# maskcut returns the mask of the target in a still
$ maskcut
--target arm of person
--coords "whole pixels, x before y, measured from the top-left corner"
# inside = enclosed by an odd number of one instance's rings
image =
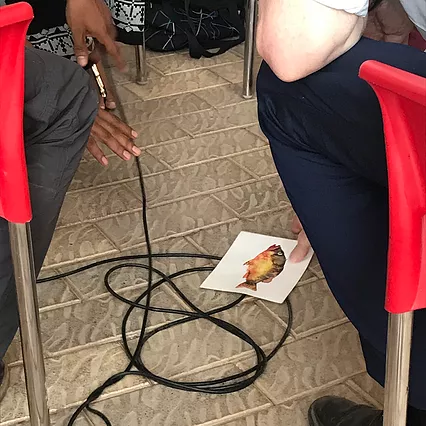
[[[366,24],[366,17],[329,7],[318,1],[310,0],[259,0],[259,18],[257,32],[257,47],[260,54],[278,77],[284,81],[291,82],[302,78],[322,68],[347,51],[357,43],[361,37]],[[352,0],[354,4],[360,3],[362,7],[365,2],[368,10],[368,1],[362,0]]]

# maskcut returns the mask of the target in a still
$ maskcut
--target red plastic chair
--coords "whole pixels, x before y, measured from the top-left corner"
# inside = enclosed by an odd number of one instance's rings
[[[14,267],[20,319],[20,329],[29,409],[31,426],[46,426],[50,425],[47,404],[44,364],[40,334],[38,306],[35,286],[36,282],[29,223],[32,217],[23,136],[24,78],[24,49],[26,32],[33,17],[32,7],[26,3],[18,3],[13,5],[0,7],[0,114],[1,118],[0,135],[0,216],[8,221],[12,256]]]
[[[426,308],[426,79],[374,61],[367,61],[361,66],[360,77],[366,80],[375,91],[382,109],[388,164],[390,212],[390,238],[389,242],[387,290],[385,308],[390,313],[389,320],[385,394],[384,426],[406,426],[406,421],[413,319],[415,310]]]

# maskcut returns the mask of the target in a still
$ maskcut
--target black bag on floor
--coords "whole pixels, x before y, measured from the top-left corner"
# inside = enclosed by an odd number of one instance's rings
[[[194,58],[211,57],[221,54],[244,41],[245,37],[244,21],[245,17],[245,0],[156,0],[147,5],[146,16],[146,43],[148,48],[154,51],[174,51],[189,48],[190,56]]]

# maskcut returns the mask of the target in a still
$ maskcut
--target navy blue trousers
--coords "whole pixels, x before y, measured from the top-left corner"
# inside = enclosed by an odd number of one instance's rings
[[[380,106],[372,89],[357,76],[360,66],[365,60],[374,59],[426,77],[426,54],[407,46],[362,39],[353,49],[320,71],[294,83],[284,83],[276,77],[266,63],[262,64],[257,83],[260,126],[269,140],[275,163],[291,202],[304,227],[320,262],[329,285],[338,302],[359,332],[369,374],[380,383],[384,385],[387,326],[387,314],[384,308],[386,280],[388,236],[388,208],[387,175],[383,130]],[[410,388],[410,405],[426,411],[426,311],[417,311],[415,318]]]

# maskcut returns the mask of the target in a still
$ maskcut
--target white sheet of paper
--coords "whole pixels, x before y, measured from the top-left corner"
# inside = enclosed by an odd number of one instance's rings
[[[313,256],[313,251],[311,250],[306,258],[301,263],[293,263],[288,260],[290,254],[298,242],[293,240],[246,232],[242,231],[238,236],[228,251],[217,266],[202,284],[200,288],[222,291],[245,294],[276,303],[283,303],[290,293],[294,288],[306,270]],[[274,244],[280,245],[285,255],[286,259],[282,272],[269,283],[258,283],[256,291],[246,288],[237,288],[237,286],[246,281],[243,277],[247,271],[247,267],[244,263],[254,258]]]

